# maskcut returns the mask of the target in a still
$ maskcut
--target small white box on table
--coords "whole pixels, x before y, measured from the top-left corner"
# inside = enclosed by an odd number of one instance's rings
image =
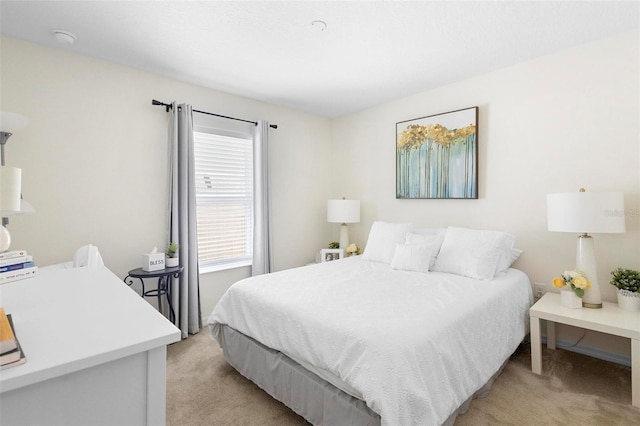
[[[149,272],[154,271],[161,270],[165,268],[165,253],[148,253],[142,255],[142,270]]]

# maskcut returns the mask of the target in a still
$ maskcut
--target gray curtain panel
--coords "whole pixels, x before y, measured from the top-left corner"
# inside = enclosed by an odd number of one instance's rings
[[[268,122],[260,120],[255,127],[253,137],[254,187],[254,196],[253,251],[252,275],[259,275],[269,273],[272,269],[270,227],[270,187],[269,154],[268,134],[269,126]]]
[[[197,243],[196,195],[194,165],[195,166],[192,109],[191,105],[183,104],[177,105],[174,101],[169,128],[169,177],[170,181],[169,212],[169,229],[170,241],[179,242],[179,260],[184,269],[180,279],[173,279],[172,296],[172,303],[175,310],[177,325],[182,333],[182,338],[187,338],[189,334],[198,333],[202,327],[199,287],[199,273]]]

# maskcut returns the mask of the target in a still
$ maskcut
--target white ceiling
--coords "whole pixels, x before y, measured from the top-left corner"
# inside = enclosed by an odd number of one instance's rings
[[[5,35],[106,60],[219,90],[328,117],[337,117],[418,92],[427,90],[594,40],[639,27],[640,10],[638,1],[380,1],[374,2],[352,1],[48,1],[2,1],[0,5],[0,32]],[[54,29],[72,32],[78,39],[69,47],[58,44],[51,36]],[[320,32],[310,24],[315,20],[325,20],[327,28]]]

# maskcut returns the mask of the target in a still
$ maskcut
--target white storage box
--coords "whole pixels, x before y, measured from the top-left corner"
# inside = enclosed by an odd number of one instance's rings
[[[161,270],[165,268],[165,253],[149,253],[142,255],[142,270],[149,272],[154,271]]]

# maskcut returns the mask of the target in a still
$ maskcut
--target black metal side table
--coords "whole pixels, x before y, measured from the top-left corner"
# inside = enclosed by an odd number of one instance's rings
[[[180,266],[153,271],[145,271],[141,268],[137,268],[129,271],[127,277],[123,280],[127,285],[131,286],[136,278],[139,279],[142,286],[141,297],[157,297],[158,306],[158,310],[162,313],[161,295],[165,295],[169,309],[169,318],[172,323],[175,323],[175,314],[171,302],[171,291],[173,278],[179,278],[184,268]],[[150,278],[158,278],[158,283],[156,289],[146,290],[144,280]]]

